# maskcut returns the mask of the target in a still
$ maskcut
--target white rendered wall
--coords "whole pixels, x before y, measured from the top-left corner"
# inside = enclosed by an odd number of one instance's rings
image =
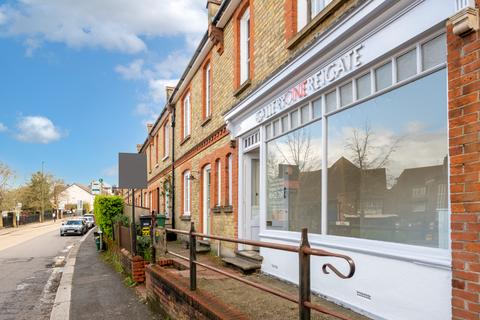
[[[76,185],[71,185],[71,186],[67,188],[67,189],[60,193],[59,200],[59,204],[61,208],[65,205],[70,204],[77,204],[77,200],[82,200],[83,203],[89,203],[90,205],[90,210],[93,210],[94,195],[91,194]]]

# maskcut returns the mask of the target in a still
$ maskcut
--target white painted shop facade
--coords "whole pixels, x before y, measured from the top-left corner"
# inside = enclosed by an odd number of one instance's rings
[[[372,0],[366,2],[318,38],[314,44],[225,115],[232,138],[239,139],[239,238],[259,239],[264,241],[298,245],[301,228],[308,227],[311,246],[353,257],[357,267],[353,279],[343,280],[332,274],[323,274],[320,267],[327,261],[346,273],[347,265],[341,260],[312,257],[312,289],[319,294],[371,317],[381,319],[451,319],[451,264],[448,189],[447,86],[445,25],[447,19],[455,13],[455,1],[449,0]],[[262,248],[260,252],[264,259],[262,271],[292,282],[298,282],[298,258],[294,254]]]

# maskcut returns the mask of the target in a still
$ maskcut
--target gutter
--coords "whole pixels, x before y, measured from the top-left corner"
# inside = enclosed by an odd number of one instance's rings
[[[183,83],[187,75],[191,69],[200,53],[201,53],[202,49],[207,42],[208,38],[208,30],[206,31],[204,35],[192,57],[189,62],[179,81],[175,87],[175,88],[169,100],[168,99],[168,103],[173,105],[173,101],[175,96],[179,90],[179,89]]]

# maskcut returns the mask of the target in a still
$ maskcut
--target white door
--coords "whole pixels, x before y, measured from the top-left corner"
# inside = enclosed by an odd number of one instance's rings
[[[244,227],[245,237],[252,240],[259,240],[260,222],[259,212],[260,210],[260,164],[258,152],[244,154],[244,214],[245,212],[244,219],[245,223]],[[255,249],[249,246],[244,247],[248,250]]]
[[[252,159],[251,162],[251,204],[250,227],[250,236],[252,240],[259,240],[260,224],[259,218],[260,204],[260,163],[259,159]]]
[[[211,170],[210,165],[208,165],[204,168],[203,173],[203,227],[203,233],[205,234],[209,234],[210,232],[210,196],[211,174]]]

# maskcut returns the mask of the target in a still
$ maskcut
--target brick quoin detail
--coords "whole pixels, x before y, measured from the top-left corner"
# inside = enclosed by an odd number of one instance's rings
[[[294,37],[296,35],[297,31],[297,0],[286,0],[285,3],[285,37],[286,41],[288,41]]]
[[[480,319],[480,199],[480,123],[479,119],[480,105],[480,37],[478,31],[462,37],[454,35],[452,31],[452,25],[448,24],[447,29],[448,61],[448,98],[450,177],[451,225],[452,275],[452,319]],[[477,8],[479,5],[480,0],[477,0]]]

